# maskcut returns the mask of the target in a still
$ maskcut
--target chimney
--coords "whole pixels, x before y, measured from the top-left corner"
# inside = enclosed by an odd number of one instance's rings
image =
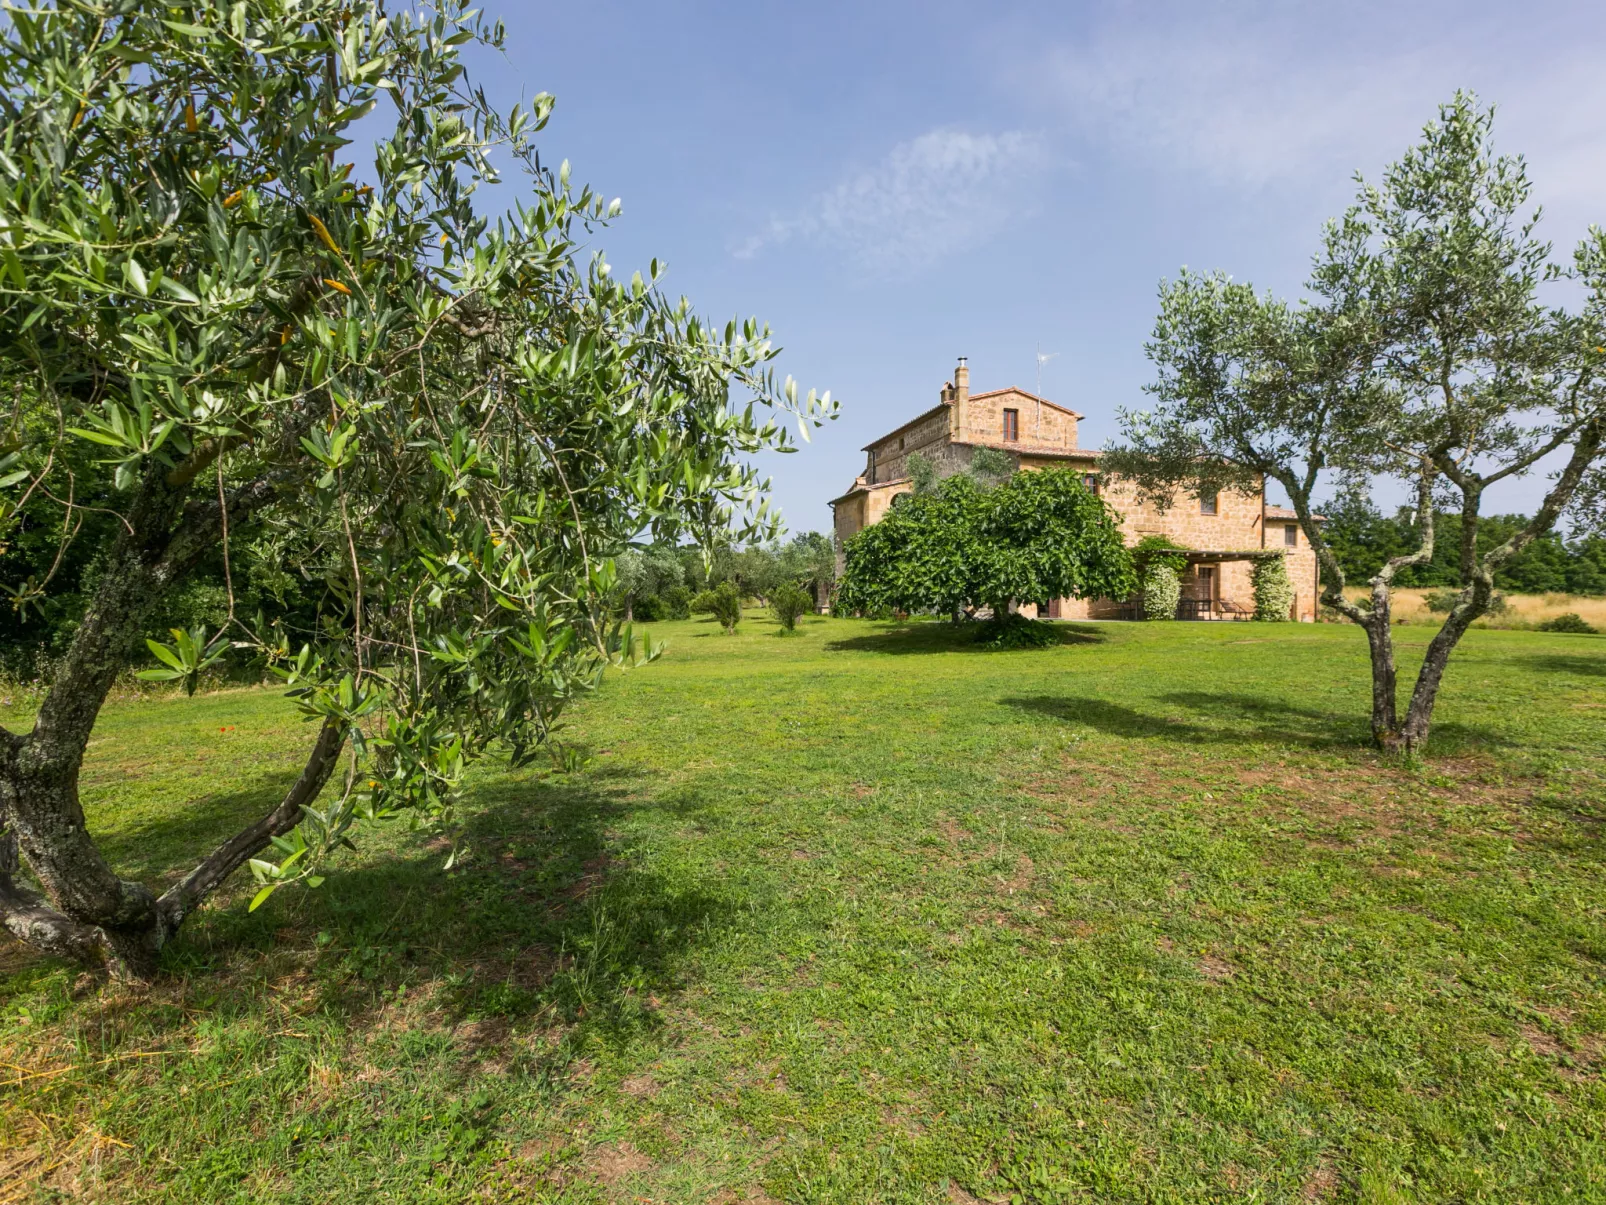
[[[954,374],[951,392],[952,406],[950,421],[952,439],[965,440],[968,426],[969,375],[966,357],[960,357]]]

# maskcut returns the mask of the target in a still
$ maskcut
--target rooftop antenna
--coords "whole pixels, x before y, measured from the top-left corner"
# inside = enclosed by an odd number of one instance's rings
[[[1040,343],[1036,347],[1036,399],[1037,433],[1039,441],[1041,443],[1041,413],[1042,399],[1041,378],[1043,365],[1050,360],[1057,357],[1060,353],[1042,353]]]

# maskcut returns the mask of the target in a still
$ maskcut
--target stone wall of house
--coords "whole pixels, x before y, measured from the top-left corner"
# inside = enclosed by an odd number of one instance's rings
[[[966,428],[957,436],[962,440],[1008,448],[1018,445],[1023,448],[1038,447],[1071,450],[1077,449],[1077,417],[1054,405],[1039,402],[1034,396],[1015,389],[972,395],[968,398]],[[1004,440],[1004,409],[1015,409],[1018,413],[1018,438],[1012,445]]]
[[[1133,488],[1117,480],[1101,482],[1101,495],[1117,514],[1129,546],[1150,535],[1162,535],[1186,547],[1199,550],[1226,551],[1268,548],[1286,549],[1288,573],[1296,591],[1292,618],[1302,622],[1316,621],[1318,591],[1315,556],[1302,532],[1294,524],[1294,544],[1287,544],[1287,522],[1279,518],[1264,519],[1262,494],[1223,491],[1217,496],[1216,515],[1205,514],[1197,496],[1178,497],[1168,511],[1137,500]],[[1182,580],[1183,598],[1229,600],[1248,612],[1254,611],[1253,562],[1229,561],[1216,565],[1207,590],[1200,566],[1189,566]],[[1065,599],[1058,606],[1062,618],[1115,618],[1126,604],[1121,601]]]
[[[912,484],[908,480],[877,486],[865,486],[862,477],[858,483],[862,487],[833,504],[837,570],[838,577],[842,573],[845,563],[844,545],[852,536],[881,519],[897,497],[912,492]]]
[[[1259,549],[1262,545],[1262,501],[1259,492],[1250,494],[1224,490],[1217,494],[1216,515],[1204,514],[1200,499],[1192,495],[1178,495],[1169,509],[1162,511],[1152,503],[1137,500],[1135,488],[1117,479],[1101,481],[1101,496],[1120,516],[1122,529],[1128,543],[1133,544],[1150,535],[1163,535],[1188,548],[1203,550]]]
[[[886,437],[870,446],[866,469],[867,478],[870,471],[870,460],[873,455],[874,473],[872,483],[882,483],[900,480],[908,476],[907,458],[910,453],[919,452],[939,464],[948,459],[950,416],[949,407],[943,406],[902,431]]]

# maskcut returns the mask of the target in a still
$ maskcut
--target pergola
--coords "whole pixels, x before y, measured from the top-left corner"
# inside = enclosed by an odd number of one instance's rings
[[[1177,550],[1177,554],[1184,556],[1189,563],[1198,564],[1216,564],[1239,561],[1265,560],[1286,555],[1286,550],[1279,548],[1264,548],[1262,549],[1234,550]]]
[[[1180,552],[1187,564],[1195,566],[1207,565],[1214,566],[1231,562],[1264,561],[1287,555],[1282,548],[1256,548],[1252,549],[1220,549],[1188,550]],[[1252,612],[1226,598],[1184,598],[1179,603],[1178,618],[1201,619],[1246,619],[1252,617]]]

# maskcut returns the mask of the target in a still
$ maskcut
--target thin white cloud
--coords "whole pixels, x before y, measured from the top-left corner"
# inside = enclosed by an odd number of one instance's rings
[[[1599,201],[1606,189],[1606,71],[1600,67],[1606,46],[1606,9],[1565,3],[1497,4],[1483,10],[1464,2],[1357,4],[1340,11],[1325,5],[1270,5],[1243,0],[1238,3],[1109,5],[1096,9],[1083,36],[1042,51],[1035,71],[1020,73],[1062,113],[1081,137],[1213,183],[1243,189],[1332,190],[1357,169],[1374,179],[1384,164],[1394,159],[1457,88],[1471,88],[1501,109],[1495,132],[1501,148],[1526,152],[1539,199],[1570,220],[1606,220]]]
[[[877,166],[850,176],[811,199],[801,211],[775,218],[732,248],[737,258],[751,259],[768,249],[796,241],[833,248],[873,274],[889,274],[926,267],[955,252],[984,242],[1032,206],[1031,184],[1047,162],[1041,138],[1020,131],[981,135],[950,128],[937,128],[896,146]]]

